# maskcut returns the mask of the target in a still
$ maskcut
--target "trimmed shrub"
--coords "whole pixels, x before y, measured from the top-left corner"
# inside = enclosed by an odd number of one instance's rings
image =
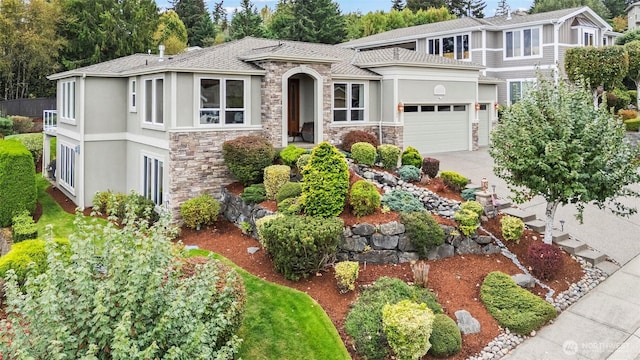
[[[382,314],[383,330],[391,347],[399,360],[417,360],[426,355],[431,346],[429,339],[433,330],[434,314],[425,304],[419,304],[409,300],[403,300],[394,305],[388,304],[384,306]]]
[[[478,215],[478,217],[480,217],[485,214],[484,213],[484,207],[478,202],[474,200],[470,200],[465,202],[461,204],[460,208],[464,210],[468,210],[472,211]]]
[[[640,130],[640,118],[635,118],[637,119],[632,119],[624,120],[626,131],[636,131],[636,132]]]
[[[268,252],[262,231],[262,226],[268,222],[282,217],[283,215],[284,214],[278,213],[276,214],[267,215],[261,218],[255,220],[255,225],[256,231],[258,238],[258,240],[262,247]]]
[[[534,243],[529,246],[527,253],[527,259],[532,269],[532,273],[537,277],[546,280],[552,280],[555,276],[562,268],[564,266],[564,262],[562,252],[558,247],[551,244],[541,243]]]
[[[260,183],[263,174],[264,168],[272,164],[275,155],[275,151],[272,144],[262,137],[258,136],[242,136],[233,140],[225,141],[222,146],[222,152],[225,163],[234,177],[239,181],[245,185]]]
[[[12,240],[14,244],[24,241],[24,240],[35,239],[37,238],[38,232],[37,227],[32,217],[29,212],[25,210],[12,218]]]
[[[393,190],[384,194],[381,199],[381,203],[386,206],[390,209],[397,212],[408,212],[425,211],[424,206],[420,200],[410,193],[402,190]]]
[[[358,217],[368,215],[373,213],[381,206],[381,197],[375,185],[365,180],[358,180],[352,185],[349,196],[349,204],[352,210],[352,213]]]
[[[445,235],[443,230],[431,215],[423,210],[418,212],[404,213],[401,214],[401,220],[405,227],[406,234],[421,258],[426,258],[429,251],[444,243]]]
[[[351,150],[351,158],[357,163],[370,166],[374,165],[376,158],[376,148],[369,143],[365,142],[359,142],[352,145]]]
[[[18,284],[23,285],[28,277],[34,277],[44,272],[47,268],[47,251],[44,240],[40,239],[35,239],[31,240],[26,240],[13,245],[10,251],[5,255],[0,258],[0,278],[4,279],[8,270],[14,270],[17,278]],[[62,253],[68,261],[70,254],[70,245],[68,239],[55,239],[53,243],[56,250]]]
[[[342,144],[341,148],[347,152],[351,152],[353,144],[360,142],[366,142],[374,146],[374,148],[378,148],[379,142],[378,138],[373,134],[360,130],[354,130],[345,134],[342,140]]]
[[[203,225],[207,226],[212,224],[215,222],[221,207],[220,203],[208,194],[204,194],[190,199],[181,204],[180,211],[186,226],[190,228],[195,229]]]
[[[511,216],[506,215],[500,219],[502,236],[505,240],[512,241],[519,243],[524,231],[524,223],[521,219]]]
[[[435,314],[432,333],[429,339],[431,346],[428,353],[436,357],[447,357],[458,353],[461,349],[462,342],[461,337],[461,333],[455,321],[446,315],[444,314]]]
[[[298,147],[292,144],[286,147],[280,151],[279,156],[282,160],[285,165],[292,166],[296,165],[296,162],[302,154],[308,153],[306,149]]]
[[[298,159],[296,163],[296,166],[298,170],[302,170],[309,162],[311,157],[311,154],[305,153],[306,154],[302,154]]]
[[[342,294],[346,293],[355,289],[355,284],[358,277],[359,269],[359,263],[351,261],[344,261],[338,263],[334,266],[335,270],[335,276],[339,292]]]
[[[637,110],[627,109],[622,109],[617,112],[617,114],[622,118],[623,122],[625,120],[634,119],[638,118],[638,112]]]
[[[421,167],[423,159],[418,150],[410,146],[402,152],[401,159],[401,165],[412,165],[419,169]]]
[[[125,213],[120,217],[121,221],[125,219],[127,213],[129,213],[133,216],[135,220],[143,219],[151,223],[156,222],[159,218],[159,214],[155,210],[156,205],[152,200],[142,195],[132,191],[130,194],[126,195],[124,204],[125,206]]]
[[[615,111],[626,108],[631,102],[631,98],[627,90],[623,89],[616,88],[610,91],[607,91],[606,95],[606,99],[608,108],[614,107]]]
[[[37,193],[35,178],[35,168],[32,155],[20,141],[14,141],[0,140],[0,227],[6,227],[10,225],[13,215],[26,210],[31,214],[35,210]]]
[[[398,175],[400,176],[401,180],[409,182],[415,181],[419,181],[421,178],[421,173],[420,169],[412,165],[402,165],[398,170]]]
[[[320,218],[304,216],[293,216],[289,215],[278,219],[278,221],[270,221],[262,225],[261,230],[265,243],[273,260],[276,270],[284,275],[287,279],[295,281],[299,279],[321,271],[334,260],[338,245],[342,236],[344,224],[340,218]]]
[[[475,233],[480,224],[479,217],[477,213],[469,209],[461,209],[456,211],[454,215],[454,219],[459,223],[459,228],[462,233],[466,236],[470,236]]]
[[[7,118],[1,117],[0,118],[0,138],[13,134],[13,121]]]
[[[28,134],[12,135],[5,138],[5,140],[13,139],[19,141],[30,151],[32,155],[34,160],[34,164],[38,162],[41,158],[43,149],[43,133],[30,133]]]
[[[291,168],[286,165],[269,165],[264,170],[264,185],[266,193],[267,200],[275,200],[278,192],[281,187],[289,181],[291,172]]]
[[[440,161],[437,159],[429,157],[424,157],[422,163],[422,172],[428,176],[432,179],[436,177],[439,171],[439,167]]]
[[[379,158],[383,168],[388,169],[393,169],[397,168],[399,159],[400,158],[401,150],[398,146],[390,144],[383,144],[377,147]]]
[[[28,133],[32,130],[34,125],[32,119],[28,117],[24,116],[19,116],[15,115],[8,118],[13,122],[13,134],[19,134]]]
[[[125,207],[127,195],[124,193],[110,193],[110,195],[107,203],[106,212],[107,216],[114,216],[119,219],[123,219],[126,213],[126,207]]]
[[[287,182],[280,187],[276,196],[276,200],[278,203],[286,199],[291,198],[299,197],[302,192],[302,187],[301,183],[297,182]]]
[[[459,192],[463,190],[468,183],[468,179],[460,174],[456,172],[452,171],[444,171],[439,174],[444,183],[450,188],[455,190]]]
[[[461,196],[465,201],[469,201],[477,199],[476,198],[476,192],[480,191],[478,189],[470,188],[468,189],[466,189],[462,190],[461,195]]]
[[[240,197],[248,204],[255,204],[260,203],[266,200],[266,190],[264,184],[254,184],[244,188],[243,192]]]
[[[345,329],[349,335],[353,337],[356,352],[369,360],[383,360],[387,355],[388,345],[386,341],[382,327],[382,309],[387,304],[394,304],[404,300],[411,300],[418,303],[424,303],[436,314],[442,313],[442,308],[437,302],[435,295],[428,289],[408,285],[398,278],[381,277],[370,286],[363,290],[345,320]]]
[[[497,321],[502,327],[507,328],[511,331],[523,335],[529,335],[532,331],[537,329],[550,320],[557,316],[557,311],[552,305],[527,290],[520,287],[512,280],[510,276],[501,272],[492,272],[487,275],[482,284],[480,291],[481,299],[489,312]]]
[[[283,200],[279,203],[277,205],[278,212],[284,215],[298,215],[302,213],[304,209],[304,204],[301,197],[296,197],[292,198],[288,198]]]
[[[349,187],[349,176],[348,165],[343,155],[333,146],[327,142],[323,142],[313,149],[310,160],[308,165],[301,170],[303,178],[302,191],[303,200],[305,208],[305,213],[310,216],[325,217],[332,217],[337,216],[343,211],[347,196]]]

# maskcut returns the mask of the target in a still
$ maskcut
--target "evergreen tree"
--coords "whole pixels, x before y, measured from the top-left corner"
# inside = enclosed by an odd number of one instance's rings
[[[439,8],[447,5],[446,0],[407,0],[406,4],[406,8],[410,9],[410,10],[415,12],[419,10],[426,10],[430,8]]]
[[[508,5],[506,0],[500,0],[498,3],[498,5],[496,11],[495,16],[503,16],[509,14],[511,10],[509,5]]]
[[[173,5],[173,10],[177,13],[187,29],[188,39],[189,46],[200,46],[202,47],[212,45],[215,38],[215,29],[205,5],[204,0],[174,0]]]
[[[281,0],[278,4],[275,12],[272,17],[269,29],[269,35],[275,38],[318,43],[336,44],[344,40],[346,33],[345,26],[345,22],[336,3],[330,0]]]
[[[239,39],[250,36],[260,37],[264,35],[264,30],[262,24],[262,18],[258,13],[256,9],[250,0],[241,0],[241,11],[236,10],[233,16],[231,23],[230,35],[232,39]]]
[[[482,0],[449,0],[449,11],[454,15],[458,17],[467,17],[484,18],[484,10],[486,7],[486,3]]]
[[[212,13],[214,25],[216,26],[218,31],[226,31],[228,27],[227,13],[225,9],[222,1],[214,3],[214,9]]]
[[[538,13],[584,6],[588,6],[603,19],[607,20],[611,19],[611,14],[605,5],[602,0],[535,0],[529,12],[532,13]]]
[[[609,11],[612,17],[624,16],[626,15],[626,11],[625,10],[628,5],[634,1],[628,0],[603,0],[603,2],[605,6]]]
[[[392,0],[392,10],[401,11],[403,10],[405,6],[403,0]]]

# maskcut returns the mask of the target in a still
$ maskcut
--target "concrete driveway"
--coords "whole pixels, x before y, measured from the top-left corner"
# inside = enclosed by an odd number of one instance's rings
[[[640,253],[640,214],[636,214],[628,218],[619,217],[606,210],[601,210],[594,206],[586,205],[584,215],[584,223],[580,224],[575,218],[576,210],[575,206],[570,206],[559,207],[556,213],[554,226],[560,230],[560,220],[564,220],[564,231],[587,244],[591,247],[607,255],[621,265],[624,265]],[[505,182],[494,175],[493,170],[493,161],[489,154],[487,148],[483,148],[478,151],[471,152],[467,151],[434,154],[430,156],[440,160],[440,171],[454,170],[471,179],[472,183],[479,184],[482,177],[487,177],[490,185],[496,185],[496,192],[500,198],[509,198],[510,192]],[[527,203],[516,205],[520,208],[536,214],[538,218],[543,219],[546,203],[541,197],[537,197]],[[625,199],[626,204],[640,209],[640,199]],[[640,185],[636,184],[633,189],[640,190]]]

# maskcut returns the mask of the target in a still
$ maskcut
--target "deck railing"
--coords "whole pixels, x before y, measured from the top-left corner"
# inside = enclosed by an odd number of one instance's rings
[[[44,110],[43,113],[43,130],[46,132],[51,133],[55,133],[57,130],[57,111],[55,110]]]

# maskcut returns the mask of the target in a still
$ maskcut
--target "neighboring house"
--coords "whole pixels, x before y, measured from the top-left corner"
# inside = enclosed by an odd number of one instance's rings
[[[621,34],[613,32],[611,26],[588,7],[580,7],[530,15],[523,12],[516,12],[505,15],[479,19],[469,17],[393,30],[343,43],[344,47],[361,50],[368,50],[393,46],[399,46],[422,53],[433,54],[483,66],[485,75],[506,81],[498,86],[500,104],[512,104],[521,97],[524,83],[535,80],[537,71],[563,70],[564,53],[568,48],[580,46],[601,46],[614,44],[615,37]]]
[[[626,30],[630,31],[634,30],[640,27],[640,2],[634,2],[627,6],[628,7],[624,10],[627,12],[628,24],[628,29]]]
[[[57,185],[79,206],[90,206],[95,192],[109,189],[120,192],[137,191],[154,200],[157,205],[171,208],[175,217],[182,202],[204,192],[219,194],[222,186],[232,181],[222,159],[221,145],[225,141],[244,135],[264,135],[276,148],[304,140],[314,144],[325,141],[338,145],[344,134],[350,130],[361,129],[377,134],[383,143],[416,147],[426,153],[450,150],[472,150],[487,144],[490,126],[495,120],[496,85],[500,80],[480,76],[481,65],[395,48],[361,52],[337,46],[252,38],[240,40],[171,57],[139,54],[49,76],[57,82],[57,113],[45,113],[45,165],[49,163],[48,144],[57,135]]]

